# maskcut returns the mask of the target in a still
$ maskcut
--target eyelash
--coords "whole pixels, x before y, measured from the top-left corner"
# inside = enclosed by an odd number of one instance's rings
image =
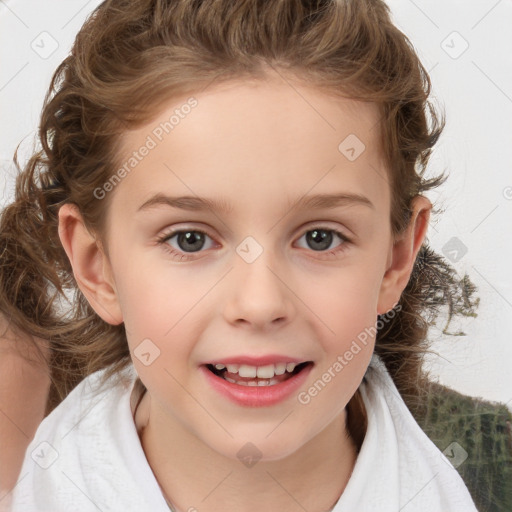
[[[200,229],[194,229],[182,229],[169,232],[157,238],[157,243],[162,246],[162,248],[172,256],[180,261],[189,261],[195,258],[189,255],[197,254],[203,251],[187,253],[178,252],[178,251],[170,246],[167,242],[175,236],[180,234],[189,232],[202,234],[214,240],[208,233]],[[347,245],[351,244],[351,240],[341,232],[330,228],[319,226],[314,226],[303,233],[300,238],[302,238],[305,234],[316,230],[330,232],[336,235],[341,239],[343,243],[335,249],[327,251],[310,251],[329,256],[335,256],[347,250]]]

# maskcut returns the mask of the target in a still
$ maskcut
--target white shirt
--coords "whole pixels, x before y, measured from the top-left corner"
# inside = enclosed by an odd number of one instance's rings
[[[52,413],[43,420],[27,450],[18,482],[13,492],[12,512],[107,512],[112,511],[133,512],[169,512],[169,508],[144,454],[131,411],[130,397],[137,376],[131,365],[122,375],[121,383],[98,389],[99,378],[103,372],[97,372],[83,380]],[[368,418],[367,432],[347,486],[332,512],[478,512],[459,474],[417,424],[401,397],[381,360],[374,354],[360,387]]]

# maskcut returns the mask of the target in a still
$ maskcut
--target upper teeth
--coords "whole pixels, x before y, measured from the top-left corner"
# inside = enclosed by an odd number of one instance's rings
[[[258,367],[249,365],[227,364],[228,365],[220,364],[215,364],[215,369],[221,370],[227,368],[228,373],[237,373],[241,377],[245,377],[254,378],[254,377],[270,379],[276,375],[282,375],[286,372],[293,372],[298,363],[276,363]]]

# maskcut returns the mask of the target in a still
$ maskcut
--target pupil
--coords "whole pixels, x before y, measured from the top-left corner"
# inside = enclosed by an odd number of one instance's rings
[[[320,250],[328,248],[332,242],[332,232],[325,230],[315,230],[310,231],[307,235],[306,234],[308,242],[312,243],[314,248],[314,244],[320,244],[320,247],[317,247],[318,250]]]
[[[192,252],[202,247],[204,243],[204,234],[197,232],[183,232],[178,235],[178,243],[181,249],[187,252]]]

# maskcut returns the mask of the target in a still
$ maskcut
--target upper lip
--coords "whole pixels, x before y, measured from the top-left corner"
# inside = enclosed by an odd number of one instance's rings
[[[203,363],[204,365],[227,364],[242,364],[252,366],[261,366],[282,363],[300,363],[307,362],[307,359],[301,359],[289,356],[281,355],[252,356],[244,355],[238,355],[240,356],[220,357]]]

